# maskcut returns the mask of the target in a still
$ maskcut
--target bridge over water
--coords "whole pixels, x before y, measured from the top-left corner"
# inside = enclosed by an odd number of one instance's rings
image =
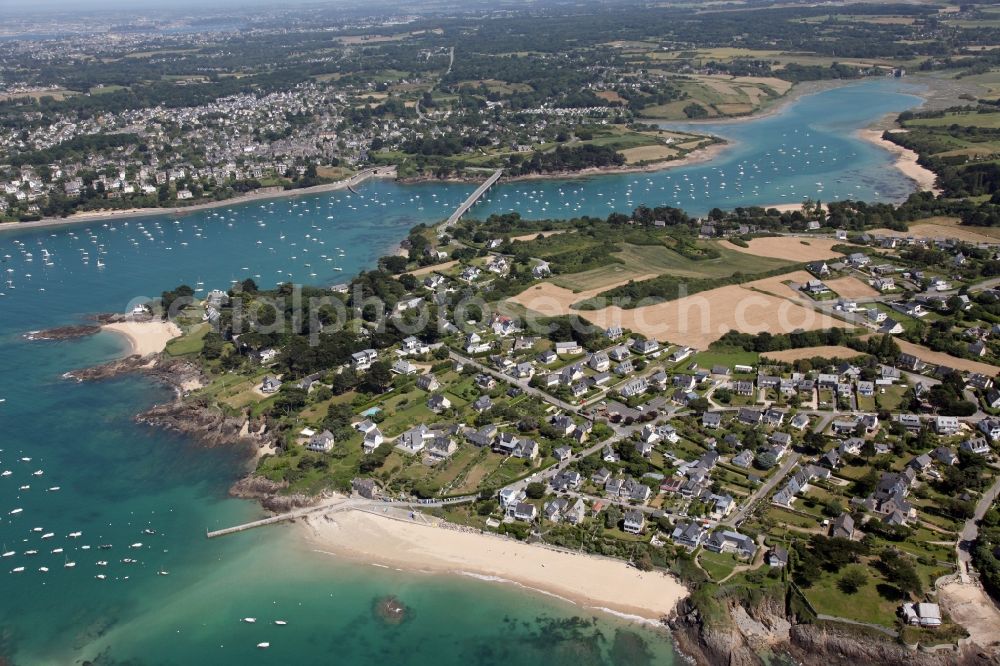
[[[461,217],[470,210],[473,205],[497,182],[503,173],[503,169],[498,169],[471,194],[451,215],[439,228],[439,234],[443,234],[446,230],[458,222]]]

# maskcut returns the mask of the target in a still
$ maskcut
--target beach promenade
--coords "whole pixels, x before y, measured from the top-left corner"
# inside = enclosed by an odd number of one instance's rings
[[[376,508],[393,507],[401,507],[409,509],[418,508],[436,508],[452,505],[472,502],[478,497],[476,494],[436,501],[409,502],[405,501],[377,500],[339,496],[322,501],[316,505],[286,512],[265,518],[234,526],[206,532],[206,537],[211,539],[252,529],[294,520],[316,514],[322,514],[354,510],[372,510]]]

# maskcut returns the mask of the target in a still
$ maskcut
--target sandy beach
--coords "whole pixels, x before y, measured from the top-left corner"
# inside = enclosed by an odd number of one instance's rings
[[[494,536],[437,526],[439,521],[429,518],[427,525],[361,511],[349,511],[307,518],[303,529],[306,537],[317,551],[365,562],[432,574],[448,573],[466,575],[515,584],[558,596],[585,607],[603,609],[656,622],[669,614],[689,592],[675,579],[658,572],[642,572],[621,561],[589,555],[571,553]]]
[[[883,138],[883,130],[870,128],[856,131],[855,135],[864,140],[888,151],[895,157],[894,166],[905,176],[915,183],[920,191],[930,191],[936,196],[941,194],[941,190],[936,187],[936,173],[918,164],[918,154]],[[780,212],[789,212],[802,211],[802,202],[797,203],[786,203],[761,206],[766,209],[776,209]],[[828,210],[826,204],[822,204],[824,208]]]
[[[183,333],[174,322],[152,321],[145,322],[139,321],[129,321],[112,323],[102,325],[102,330],[109,331],[122,336],[128,340],[131,346],[131,354],[137,354],[141,356],[162,352],[170,340],[179,336]]]
[[[895,157],[895,167],[906,176],[916,183],[920,190],[930,191],[937,195],[941,194],[941,190],[935,187],[936,174],[917,163],[918,157],[917,153],[882,138],[883,131],[876,129],[866,129],[857,131],[857,136],[892,153]]]
[[[766,205],[760,206],[766,210],[769,209],[775,209],[782,213],[787,212],[802,212],[802,203],[784,203],[782,204]],[[828,210],[827,204],[821,202],[821,205],[824,210]]]
[[[536,173],[504,178],[504,182],[572,179],[606,175],[658,172],[711,161],[736,144],[730,141],[719,141],[694,150],[681,158],[657,161],[639,165],[629,165],[617,167],[596,167],[573,171],[542,173]],[[471,182],[466,179],[458,179],[458,182]]]
[[[0,232],[13,230],[81,224],[116,219],[127,219],[161,215],[172,215],[244,204],[250,202],[281,198],[286,198],[342,190],[361,183],[372,177],[395,177],[395,169],[383,168],[362,171],[348,179],[306,188],[287,190],[279,187],[265,188],[240,196],[218,201],[212,201],[185,206],[104,210],[81,212],[66,217],[46,218],[35,221],[18,223],[14,222],[0,224]]]

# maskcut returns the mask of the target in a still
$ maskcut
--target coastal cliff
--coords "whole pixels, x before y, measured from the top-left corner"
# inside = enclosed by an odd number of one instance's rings
[[[104,325],[132,321],[147,320],[143,317],[138,318],[134,315],[130,315],[115,313],[101,313],[87,317],[88,323],[67,325],[48,329],[31,331],[24,334],[24,338],[31,341],[51,341],[66,340],[90,336],[99,333]]]
[[[64,377],[84,381],[100,381],[128,374],[140,373],[174,388],[176,396],[173,401],[153,406],[135,417],[136,422],[183,434],[208,447],[225,446],[238,446],[246,448],[252,460],[280,446],[280,437],[266,418],[254,418],[244,412],[228,413],[219,405],[203,399],[184,397],[189,387],[202,386],[206,379],[197,364],[181,359],[170,359],[159,353],[151,358],[133,355],[103,364],[66,373]],[[287,484],[274,482],[252,473],[235,482],[229,492],[232,497],[257,500],[267,510],[277,512],[286,511],[315,503],[315,498],[302,495],[286,495]]]
[[[182,433],[192,437],[201,444],[206,446],[241,445],[257,449],[274,447],[277,439],[263,419],[253,419],[242,413],[235,415],[228,415],[221,408],[206,401],[197,400],[177,400],[171,403],[157,405],[136,416],[136,421],[168,430]]]
[[[773,662],[773,656],[782,656],[804,666],[855,666],[859,664],[878,664],[882,666],[966,666],[996,664],[996,657],[974,646],[929,651],[911,648],[889,639],[845,625],[829,622],[801,623],[788,614],[782,600],[770,596],[756,602],[734,599],[724,599],[723,617],[707,618],[690,598],[683,601],[669,624],[678,649],[700,666],[762,666]]]
[[[237,498],[258,500],[265,509],[275,512],[283,512],[317,503],[317,498],[299,494],[288,495],[283,493],[287,488],[287,483],[275,482],[260,476],[249,474],[233,484],[229,491],[230,495]]]
[[[160,355],[149,357],[131,356],[96,366],[66,373],[64,377],[84,381],[98,381],[133,373],[140,373],[173,387],[177,396],[172,402],[154,406],[136,417],[136,421],[188,435],[204,446],[241,445],[254,452],[273,449],[278,443],[278,437],[265,418],[254,418],[243,412],[227,413],[219,406],[205,400],[184,398],[184,394],[189,387],[201,386],[205,378],[197,364],[181,359],[170,359]]]

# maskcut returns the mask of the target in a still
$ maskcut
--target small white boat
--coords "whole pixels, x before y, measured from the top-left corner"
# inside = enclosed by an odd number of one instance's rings
[[[9,515],[15,515],[20,513],[24,510],[21,508],[17,508],[12,510],[9,512]]]
[[[42,566],[40,568],[39,566],[39,571],[44,573],[49,571],[48,567]]]
[[[38,470],[33,473],[33,476],[42,476],[44,473],[44,471],[42,470]]]
[[[95,563],[99,566],[106,567],[108,563],[107,562],[102,560],[103,561],[98,561]]]
[[[0,476],[6,477],[12,475],[12,472],[9,470],[5,470],[4,472],[0,473]]]
[[[77,538],[81,536],[82,535],[82,531],[77,531],[69,533],[68,537],[71,538]]]
[[[66,561],[64,565],[65,568],[72,568],[76,566],[76,563],[72,561]]]
[[[11,570],[11,573],[19,573],[23,572],[25,568],[22,566],[18,566]]]
[[[258,643],[256,647],[261,649],[265,649],[269,647],[270,646],[270,642],[260,642],[262,643]]]
[[[38,551],[33,549],[32,550],[28,550],[24,552],[24,555],[28,556],[32,556],[37,555]]]
[[[53,537],[55,533],[51,532],[47,532],[40,537],[43,539],[48,539]]]
[[[247,617],[242,619],[242,622],[252,624],[256,622],[256,618],[251,617]]]
[[[57,548],[52,549],[51,553],[53,554],[57,554],[65,552],[63,551],[65,550],[61,547],[57,547]]]
[[[281,620],[276,620],[275,619],[274,624],[279,626],[283,626],[287,625],[287,621]]]
[[[169,571],[165,570],[159,570],[158,572],[157,570],[157,575],[165,576],[169,575]]]
[[[106,575],[102,574],[98,574],[94,577],[99,580],[104,580],[106,579]]]
[[[7,557],[11,557],[15,555],[17,553],[14,551],[5,551],[2,553],[2,557],[6,558]]]
[[[53,486],[46,490],[50,492],[55,492],[60,490],[62,488],[59,486]]]

